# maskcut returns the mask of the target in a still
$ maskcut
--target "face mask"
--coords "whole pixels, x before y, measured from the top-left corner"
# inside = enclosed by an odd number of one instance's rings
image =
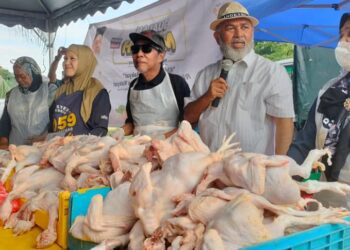
[[[335,56],[338,63],[343,69],[350,72],[350,43],[348,42],[339,42],[335,50]]]

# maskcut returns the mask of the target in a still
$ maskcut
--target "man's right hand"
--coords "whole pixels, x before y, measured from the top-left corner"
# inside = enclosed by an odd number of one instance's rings
[[[187,104],[184,110],[184,119],[188,121],[192,124],[193,124],[197,123],[202,112],[204,112],[218,96],[220,98],[224,97],[224,96],[228,89],[228,85],[224,79],[222,78],[218,78],[213,80],[212,80],[208,89],[207,92],[195,101],[191,102],[192,103]]]
[[[211,102],[212,101],[216,98],[218,97],[220,98],[224,97],[225,94],[228,89],[228,85],[224,79],[222,78],[218,78],[211,81],[209,88],[206,94],[207,98],[209,98]]]

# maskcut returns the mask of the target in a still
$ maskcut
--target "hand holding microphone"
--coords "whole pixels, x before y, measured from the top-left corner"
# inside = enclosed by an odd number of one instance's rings
[[[221,68],[220,78],[224,79],[226,81],[228,73],[231,68],[233,64],[233,61],[230,59],[225,59],[222,61]],[[211,105],[213,107],[218,107],[219,103],[221,98],[220,97],[216,97],[213,101]],[[225,86],[226,88],[222,88],[222,86],[218,86],[219,90],[217,91],[220,93],[222,91],[226,92],[227,87],[228,86]],[[221,79],[217,80],[220,81],[220,80]],[[221,84],[223,83],[218,83]]]

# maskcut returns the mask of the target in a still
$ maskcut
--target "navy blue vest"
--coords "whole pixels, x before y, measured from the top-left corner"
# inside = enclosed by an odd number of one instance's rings
[[[91,129],[85,124],[81,116],[80,112],[82,101],[83,95],[83,91],[79,91],[69,95],[63,94],[55,100],[55,104],[53,118],[53,132],[64,132],[65,136],[70,135],[74,135],[89,134]]]

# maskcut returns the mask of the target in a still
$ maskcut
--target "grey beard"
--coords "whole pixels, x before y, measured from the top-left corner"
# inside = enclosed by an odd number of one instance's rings
[[[234,49],[229,46],[221,41],[219,42],[220,48],[220,49],[224,57],[225,58],[230,59],[234,61],[238,61],[243,59],[254,47],[254,41],[251,41],[251,42],[247,44],[247,46],[241,49]]]

